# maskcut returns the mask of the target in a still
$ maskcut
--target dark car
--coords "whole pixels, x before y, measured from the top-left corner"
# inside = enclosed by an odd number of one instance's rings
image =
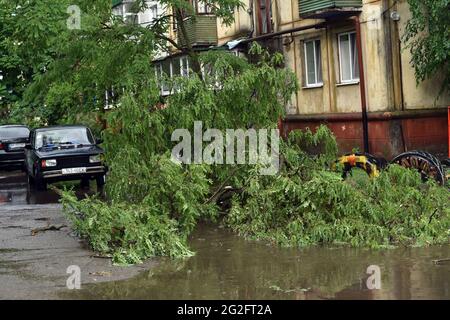
[[[25,146],[29,141],[29,135],[30,131],[28,127],[21,125],[5,125],[0,127],[0,167],[6,167],[23,166],[24,160],[24,150]]]
[[[99,188],[104,185],[107,169],[102,160],[104,151],[97,145],[102,142],[99,140],[95,140],[90,129],[84,126],[60,126],[56,127],[47,127],[32,130],[30,134],[30,142],[26,147],[25,151],[26,159],[26,169],[29,182],[34,184],[38,190],[46,189],[47,184],[58,181],[77,180],[81,180],[83,186],[89,184],[89,180],[95,179]]]

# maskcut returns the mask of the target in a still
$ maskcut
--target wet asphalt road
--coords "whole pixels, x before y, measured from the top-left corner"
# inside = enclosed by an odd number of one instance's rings
[[[0,299],[57,299],[67,292],[66,282],[70,274],[66,273],[69,266],[74,265],[79,266],[81,271],[81,285],[91,283],[118,280],[133,277],[142,271],[147,270],[155,265],[156,261],[150,261],[141,265],[130,267],[123,267],[113,266],[109,259],[95,257],[95,253],[89,250],[84,242],[78,239],[70,228],[70,224],[63,215],[58,195],[52,191],[37,191],[29,187],[25,175],[19,171],[0,171]],[[92,191],[78,187],[76,194],[80,197]],[[44,231],[33,233],[33,230],[53,226],[61,229]]]

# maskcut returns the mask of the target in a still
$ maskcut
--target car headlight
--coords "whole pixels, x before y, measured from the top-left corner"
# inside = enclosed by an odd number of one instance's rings
[[[101,156],[99,155],[93,155],[89,157],[89,162],[92,163],[97,163],[101,162]]]
[[[49,159],[47,160],[42,160],[41,166],[44,168],[49,167],[53,167],[57,166],[57,160],[55,159]]]

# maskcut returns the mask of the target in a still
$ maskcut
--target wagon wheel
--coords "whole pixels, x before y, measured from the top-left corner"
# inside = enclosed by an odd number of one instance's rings
[[[450,158],[448,158],[444,160],[443,159],[442,164],[444,168],[444,173],[446,176],[446,181],[449,181],[450,179]]]
[[[445,172],[443,167],[439,160],[433,155],[427,152],[423,151],[409,151],[401,154],[394,158],[391,163],[397,164],[406,168],[416,169],[420,172],[423,181],[427,181],[430,178],[434,179],[437,182],[442,185],[445,183]]]
[[[345,179],[352,170],[354,168],[359,168],[365,171],[370,178],[379,176],[381,170],[385,168],[387,163],[385,159],[376,157],[370,154],[366,153],[355,153],[351,154],[347,154],[341,157],[336,161],[343,166],[343,178]]]

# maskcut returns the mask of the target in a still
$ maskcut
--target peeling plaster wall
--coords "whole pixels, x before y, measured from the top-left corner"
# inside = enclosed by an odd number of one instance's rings
[[[409,49],[405,48],[405,45],[402,45],[401,58],[402,70],[403,78],[402,76],[403,87],[404,103],[405,109],[443,108],[446,108],[450,103],[450,94],[444,94],[436,101],[441,87],[440,86],[443,75],[437,75],[432,79],[427,80],[417,86],[414,73],[414,70],[410,64],[411,56]],[[401,19],[399,25],[400,38],[404,33],[406,24],[411,15],[406,0],[401,0],[397,11],[401,14]]]
[[[382,15],[393,4],[392,0],[364,0],[361,17],[360,15],[364,62],[366,77],[366,98],[369,112],[378,112],[408,109],[427,109],[447,106],[450,102],[450,95],[444,95],[437,101],[440,76],[416,86],[414,71],[410,64],[410,55],[408,50],[399,47],[398,38],[402,36],[409,14],[408,6],[406,0],[402,0],[390,10],[397,9],[401,17],[400,22],[393,22],[390,18],[389,11]],[[360,89],[358,84],[346,85],[339,85],[340,76],[337,35],[342,32],[355,30],[351,22],[337,23],[324,30],[310,30],[296,33],[291,39],[289,33],[283,36],[285,44],[283,49],[287,67],[296,73],[300,86],[299,91],[293,96],[291,105],[287,106],[288,114],[310,114],[360,112]],[[323,87],[317,88],[305,88],[304,73],[304,58],[303,41],[312,38],[321,40],[321,48]],[[272,0],[275,31],[315,24],[321,20],[301,19],[299,15],[298,0]],[[251,4],[255,5],[256,0],[244,0],[245,8],[235,11],[236,21],[229,27],[224,26],[218,20],[219,45],[247,34],[252,30],[252,16],[247,11]],[[253,8],[253,19],[256,19],[256,12]]]

